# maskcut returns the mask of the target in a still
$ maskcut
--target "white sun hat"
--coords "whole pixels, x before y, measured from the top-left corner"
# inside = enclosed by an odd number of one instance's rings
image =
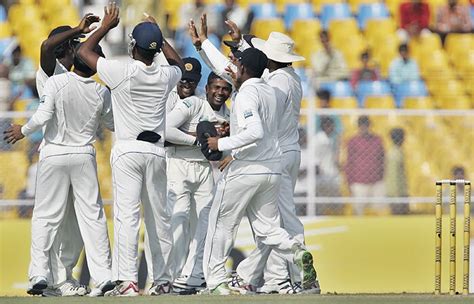
[[[271,32],[267,41],[259,38],[253,38],[252,41],[254,47],[260,50],[270,59],[278,62],[285,63],[301,61],[305,60],[304,56],[297,55],[294,51],[294,41],[288,36],[282,33],[278,32]]]

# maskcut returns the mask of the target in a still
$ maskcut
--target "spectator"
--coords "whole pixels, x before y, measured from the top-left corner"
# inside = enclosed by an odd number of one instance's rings
[[[9,74],[9,70],[7,66],[3,64],[0,64],[0,112],[2,111],[6,111],[10,110],[11,102],[10,104],[11,90],[11,82],[8,77]]]
[[[341,181],[339,169],[339,136],[335,136],[335,125],[333,119],[327,116],[322,116],[320,120],[320,125],[321,131],[317,132],[314,140],[316,164],[316,195],[326,197],[336,197],[340,196],[340,187]],[[320,210],[319,214],[342,214],[342,205],[338,203],[335,207],[333,204],[321,204],[319,210]]]
[[[230,20],[234,22],[241,31],[245,33],[249,31],[249,26],[247,21],[248,19],[248,14],[247,10],[246,10],[235,3],[235,0],[225,0],[225,5],[220,15],[219,23],[217,29],[217,33],[220,39],[221,38],[228,33],[228,27],[225,23],[226,20]]]
[[[179,30],[184,30],[187,34],[188,23],[191,18],[196,22],[200,22],[198,21],[201,20],[201,16],[205,13],[207,14],[207,24],[209,33],[215,33],[217,29],[218,23],[218,18],[216,13],[211,11],[208,5],[206,5],[204,0],[195,0],[194,2],[186,3],[181,6],[180,11],[180,23]]]
[[[405,166],[405,159],[402,147],[405,134],[403,129],[399,128],[393,128],[390,132],[390,137],[392,141],[393,145],[387,153],[387,158],[385,166],[385,184],[387,196],[392,197],[408,197],[408,190]],[[409,211],[409,207],[408,203],[395,203],[391,205],[392,214],[407,214]]]
[[[420,80],[420,76],[418,66],[415,60],[411,59],[409,55],[408,44],[403,44],[399,46],[399,51],[400,57],[393,60],[390,65],[389,72],[389,79],[392,85],[397,85],[404,82]]]
[[[355,89],[359,81],[375,81],[380,79],[378,70],[374,69],[375,68],[370,67],[370,54],[367,50],[361,54],[360,58],[362,63],[362,68],[359,69],[354,71],[351,78],[350,82],[353,88]]]
[[[347,65],[344,58],[343,54],[338,50],[334,48],[331,44],[329,35],[327,31],[324,30],[320,32],[320,39],[323,46],[323,49],[319,51],[312,55],[312,63],[314,76],[313,81],[317,88],[321,82],[335,81],[348,78]]]
[[[13,85],[22,85],[33,86],[35,82],[35,74],[36,72],[35,67],[32,61],[22,55],[22,51],[19,45],[12,51],[11,58],[7,63],[9,66],[9,79],[12,81]]]
[[[398,33],[402,42],[408,42],[410,38],[416,38],[420,36],[425,34],[430,33],[429,27],[430,17],[430,12],[429,5],[421,0],[411,0],[411,2],[405,2],[400,5],[400,29]]]
[[[352,196],[357,198],[380,197],[385,196],[385,189],[383,180],[384,174],[384,150],[381,137],[370,131],[370,121],[368,116],[361,116],[358,120],[358,133],[349,140],[347,146],[347,161],[345,169],[347,179]],[[365,204],[357,202],[355,205],[355,214],[362,215]]]
[[[436,30],[440,35],[443,42],[445,38],[448,33],[467,33],[471,32],[472,28],[472,23],[470,14],[469,7],[464,5],[459,5],[457,0],[448,0],[448,4],[440,8],[437,15],[436,26]]]
[[[319,102],[319,107],[323,109],[327,109],[331,108],[331,92],[325,89],[321,89],[316,92]],[[342,134],[343,128],[342,122],[339,116],[332,114],[328,116],[332,119],[334,126],[334,132],[331,132],[332,136],[338,137]],[[321,131],[322,131],[320,117],[320,115],[317,115],[315,121],[316,119],[316,132]]]
[[[458,214],[464,214],[464,184],[458,183],[456,186],[456,210]],[[462,165],[456,165],[451,168],[451,179],[456,180],[467,180],[465,169]],[[450,202],[450,188],[449,184],[443,184],[443,202]],[[444,205],[443,213],[449,213],[449,203]],[[474,207],[471,203],[471,214],[473,211]]]

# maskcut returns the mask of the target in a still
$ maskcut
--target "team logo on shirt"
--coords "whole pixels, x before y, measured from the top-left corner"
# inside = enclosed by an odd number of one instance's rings
[[[193,67],[194,66],[190,63],[186,63],[185,66],[185,70],[188,71],[192,71]]]
[[[157,47],[157,43],[155,42],[151,42],[149,46],[149,49],[156,49]]]
[[[192,106],[191,102],[188,100],[183,100],[183,104],[189,108]]]
[[[243,114],[245,119],[246,119],[253,116],[252,110],[245,110]]]

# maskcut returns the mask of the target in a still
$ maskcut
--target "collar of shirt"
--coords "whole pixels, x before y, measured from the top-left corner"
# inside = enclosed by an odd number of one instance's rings
[[[245,87],[253,84],[261,83],[264,81],[260,78],[250,78],[243,82],[239,90],[240,91],[242,91]]]

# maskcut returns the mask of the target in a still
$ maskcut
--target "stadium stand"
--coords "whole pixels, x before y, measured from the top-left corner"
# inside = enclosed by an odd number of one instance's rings
[[[295,40],[296,52],[306,57],[307,61],[295,65],[303,83],[305,98],[301,104],[304,111],[312,101],[318,109],[314,97],[316,88],[312,86],[311,55],[322,48],[318,34],[323,29],[328,29],[333,46],[341,51],[351,72],[360,67],[360,54],[368,50],[381,74],[381,81],[362,81],[353,89],[347,80],[320,83],[319,88],[330,90],[332,97],[329,109],[374,109],[386,111],[387,115],[373,115],[373,131],[381,136],[386,147],[390,145],[389,130],[394,127],[403,127],[406,135],[405,143],[407,176],[410,196],[431,196],[433,191],[428,182],[420,184],[418,180],[433,180],[440,176],[450,176],[450,167],[458,163],[467,168],[474,168],[472,156],[472,143],[474,139],[474,129],[472,116],[438,116],[430,114],[432,110],[472,110],[474,106],[474,34],[448,33],[443,46],[439,35],[433,33],[410,39],[409,46],[411,56],[419,65],[422,80],[390,86],[387,81],[389,65],[398,55],[398,48],[401,42],[397,32],[400,28],[400,10],[401,0],[314,0],[310,1],[298,0],[237,0],[238,5],[252,11],[254,19],[250,27],[250,32],[265,40],[272,31],[286,32]],[[50,30],[60,24],[76,25],[80,17],[78,9],[68,0],[39,0],[35,1],[20,1],[6,8],[0,5],[0,61],[5,60],[17,40],[26,55],[38,65],[40,44]],[[4,199],[15,199],[24,187],[27,167],[26,145],[24,144],[10,150],[0,152],[0,167],[16,174],[1,174],[0,181],[5,187]],[[191,44],[185,31],[177,31],[181,21],[179,14],[181,6],[194,0],[164,0],[161,7],[166,16],[166,30],[180,47],[182,55],[200,58]],[[113,139],[107,132],[104,139],[97,143],[97,159],[102,193],[105,199],[111,199],[111,176],[108,158]],[[346,140],[357,132],[357,114],[338,114],[341,122],[341,144],[343,148]],[[446,2],[439,0],[429,0],[431,25],[435,25],[437,8]],[[12,103],[12,110],[16,112],[26,111],[29,100],[21,98]],[[391,111],[396,108],[422,111],[420,115],[405,116]],[[211,4],[217,13],[223,6],[224,0],[206,0],[205,4]],[[410,205],[412,212],[426,212],[426,206]],[[216,36],[210,35],[211,42],[220,47],[221,43]],[[348,195],[347,185],[341,183],[341,194]],[[305,124],[310,121],[306,115],[301,115],[301,123]],[[209,72],[207,65],[203,64],[203,75]],[[15,122],[24,122],[24,118],[14,118]],[[471,9],[474,21],[474,5]],[[20,164],[13,168],[12,162]],[[150,4],[154,1],[142,1]]]

